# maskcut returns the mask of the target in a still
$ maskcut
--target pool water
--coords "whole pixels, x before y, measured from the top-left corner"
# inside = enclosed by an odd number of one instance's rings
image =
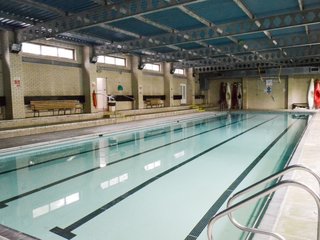
[[[220,210],[224,209],[228,198],[233,194],[251,184],[283,168],[288,162],[308,122],[308,117],[277,113],[236,113],[191,120],[156,126],[152,129],[144,129],[103,136],[76,142],[66,141],[65,143],[13,152],[0,155],[0,224],[43,240],[61,240],[65,239],[92,240],[159,240],[206,239],[206,225],[211,217]],[[214,229],[214,239],[241,239],[245,237],[238,230],[229,227],[228,219],[223,219]],[[258,205],[252,205],[234,215],[245,223],[254,222]]]

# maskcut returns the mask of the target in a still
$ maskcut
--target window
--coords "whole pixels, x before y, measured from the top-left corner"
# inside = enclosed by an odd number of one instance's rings
[[[22,50],[23,52],[37,55],[48,56],[57,57],[61,58],[74,59],[74,51],[73,49],[69,49],[56,47],[38,44],[28,43],[22,43]]]
[[[47,56],[51,56],[56,57],[58,56],[57,48],[55,47],[45,46],[41,46],[41,55]]]
[[[97,62],[99,63],[103,63],[112,65],[121,66],[126,66],[126,59],[122,58],[107,56],[98,56]]]
[[[183,75],[185,74],[184,69],[175,69],[174,74]]]
[[[74,59],[74,51],[69,49],[59,48],[58,49],[58,57],[72,59]]]
[[[145,64],[144,70],[145,68],[145,70],[158,71],[159,73],[160,69],[160,65],[158,64]]]
[[[40,45],[28,43],[23,43],[22,46],[22,51],[28,53],[40,55],[41,52]]]

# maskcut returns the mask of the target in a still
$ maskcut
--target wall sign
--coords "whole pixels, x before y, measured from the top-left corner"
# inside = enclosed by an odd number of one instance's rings
[[[123,91],[123,86],[122,85],[118,85],[117,89],[119,90],[117,91]]]
[[[20,87],[21,85],[21,79],[18,77],[17,77],[13,80],[13,84],[17,87]]]

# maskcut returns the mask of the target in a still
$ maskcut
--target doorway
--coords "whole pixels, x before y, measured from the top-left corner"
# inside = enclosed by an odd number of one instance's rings
[[[106,84],[106,78],[97,78],[97,92],[96,90],[97,98],[97,109],[102,110],[107,108],[107,100],[106,95],[107,97]]]
[[[185,104],[187,103],[186,88],[186,84],[180,84],[181,96],[182,96],[181,99],[181,104]]]

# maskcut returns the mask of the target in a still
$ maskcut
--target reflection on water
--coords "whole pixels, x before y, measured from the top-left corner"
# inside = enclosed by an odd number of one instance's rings
[[[161,161],[159,160],[148,164],[144,166],[144,169],[147,171],[149,171],[153,169],[161,166]]]
[[[105,181],[101,183],[100,182],[100,186],[102,189],[106,189],[119,183],[121,183],[127,181],[129,177],[128,174],[129,173],[124,173],[126,174],[123,174],[119,176],[113,178],[109,180]]]
[[[204,213],[215,202],[211,195],[217,196],[228,186],[224,181],[233,182],[243,167],[244,169],[265,148],[265,144],[270,144],[278,134],[294,121],[305,122],[303,118],[288,117],[284,115],[275,120],[269,120],[276,116],[269,114],[229,114],[223,116],[209,119],[175,123],[168,126],[134,133],[122,133],[118,135],[100,137],[91,141],[91,143],[75,144],[72,149],[69,145],[66,150],[55,148],[51,155],[49,149],[45,152],[28,152],[25,156],[21,154],[10,156],[3,163],[0,159],[2,169],[8,169],[17,168],[16,171],[0,175],[0,187],[2,200],[12,198],[20,194],[22,197],[9,203],[7,207],[0,209],[0,220],[9,226],[41,237],[41,231],[45,231],[57,225],[66,226],[120,197],[138,187],[135,197],[122,199],[121,207],[128,207],[123,213],[120,208],[113,208],[115,215],[108,212],[102,223],[97,222],[98,233],[104,229],[110,229],[107,234],[111,234],[119,228],[111,223],[122,216],[130,218],[136,215],[126,213],[139,209],[139,218],[129,222],[135,226],[136,222],[151,218],[143,211],[144,207],[151,208],[148,204],[161,206],[154,216],[159,215],[163,219],[168,220],[164,212],[172,212],[172,217],[177,218],[182,215],[175,212],[176,205],[184,211],[196,211],[198,203],[190,202],[188,196],[203,202],[199,203]],[[201,187],[188,188],[187,192],[179,191],[189,184],[182,184],[189,179],[193,179],[191,185],[198,180]],[[272,161],[276,161],[277,157],[286,155],[281,147],[272,153]],[[163,211],[166,207],[166,196],[171,196],[170,203],[174,208]],[[290,134],[283,139],[284,147],[292,144]],[[185,218],[180,227],[194,225],[198,219],[193,220],[187,224],[183,223],[191,219]],[[210,196],[196,198],[199,194],[207,195],[207,191],[199,193],[202,188],[213,192]],[[148,188],[152,196],[144,194],[147,183],[158,183]],[[246,139],[244,134],[239,137],[234,137],[247,130],[250,135],[251,139]],[[101,239],[126,239],[106,236],[101,236]],[[133,199],[137,199],[132,208],[128,204]],[[254,128],[259,123],[266,122],[265,126]],[[30,224],[35,226],[36,232],[30,231]],[[291,135],[295,136],[301,130],[294,130]],[[166,184],[162,189],[156,188],[161,184]],[[186,162],[191,161],[192,158],[192,164],[181,165]],[[79,235],[79,240],[91,238],[82,237]],[[184,228],[183,233],[191,230]],[[227,139],[233,139],[225,145]],[[171,175],[171,169],[176,169]],[[201,216],[202,212],[194,214]],[[180,177],[173,177],[176,173]],[[263,166],[263,172],[267,169]],[[137,239],[146,240],[142,237]],[[222,169],[227,167],[228,171]]]
[[[54,201],[50,203],[34,209],[33,210],[32,212],[33,218],[36,218],[49,213],[53,211],[76,202],[80,200],[80,196],[79,192],[72,194],[60,199]]]

